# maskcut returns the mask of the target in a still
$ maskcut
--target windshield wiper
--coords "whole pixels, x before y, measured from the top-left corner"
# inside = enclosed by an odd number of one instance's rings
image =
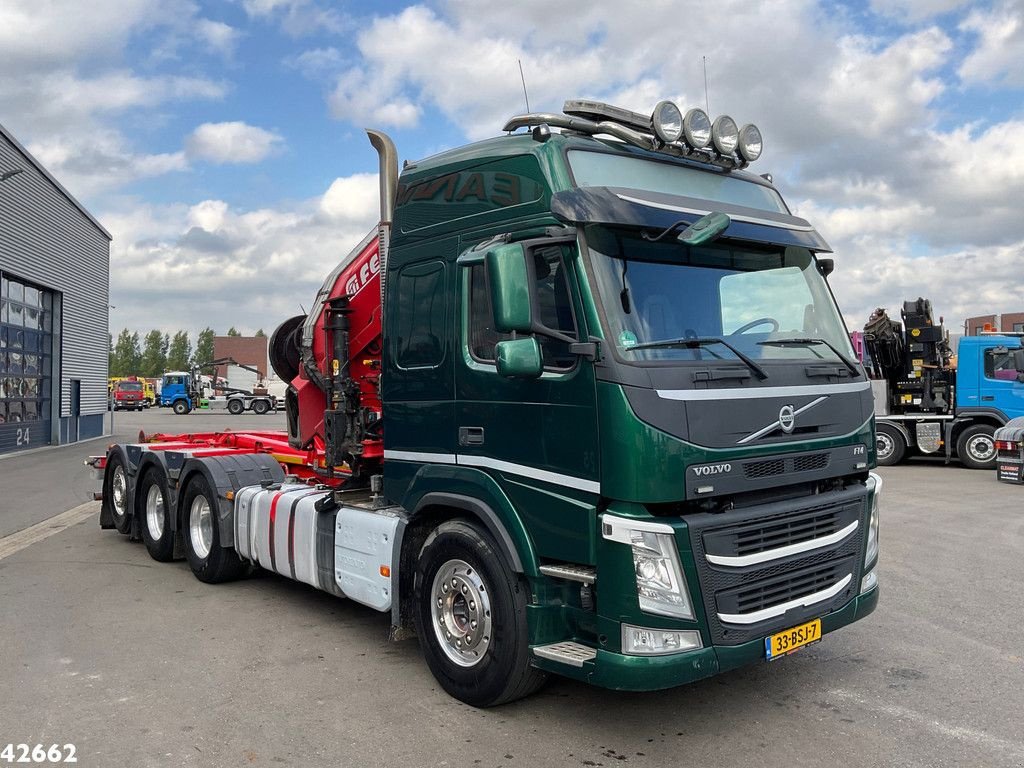
[[[624,348],[628,350],[655,349],[660,348],[698,348],[710,345],[717,344],[724,346],[732,352],[756,374],[759,379],[763,380],[769,377],[763,368],[746,355],[720,337],[693,337],[687,338],[670,339],[650,342]]]
[[[854,363],[850,360],[831,343],[823,338],[794,338],[790,339],[781,339],[767,340],[756,342],[760,345],[785,346],[806,346],[814,344],[820,344],[825,346],[831,350],[836,356],[850,371],[853,376],[858,376],[860,372]]]

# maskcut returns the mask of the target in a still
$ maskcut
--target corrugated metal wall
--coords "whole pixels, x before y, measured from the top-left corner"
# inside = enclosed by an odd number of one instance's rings
[[[18,148],[4,133],[0,131],[0,171],[22,168],[24,173],[0,183],[0,270],[60,293],[62,298],[60,353],[53,379],[60,375],[60,385],[54,387],[54,397],[59,396],[61,417],[70,415],[70,380],[81,379],[81,415],[105,414],[107,401],[109,275],[110,242],[105,233],[53,184]]]

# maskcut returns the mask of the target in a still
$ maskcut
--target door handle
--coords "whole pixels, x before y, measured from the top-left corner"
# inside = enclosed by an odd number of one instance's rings
[[[484,444],[484,427],[475,427],[459,426],[458,441],[460,446],[478,446]]]
[[[990,395],[988,396],[984,396],[984,394],[981,398],[982,401],[994,401],[995,397]]]

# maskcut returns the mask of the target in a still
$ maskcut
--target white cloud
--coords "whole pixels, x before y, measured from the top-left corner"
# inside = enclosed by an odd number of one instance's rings
[[[241,0],[242,6],[248,17],[278,23],[286,33],[296,37],[316,33],[325,33],[342,34],[350,28],[351,24],[343,13],[331,7],[329,2],[321,4],[315,0]]]
[[[961,30],[978,35],[978,45],[964,60],[957,72],[965,82],[1018,87],[1024,86],[1024,2],[1018,0],[1014,2],[1006,2],[988,11],[975,10],[960,25]]]
[[[207,160],[217,164],[235,164],[256,163],[282,148],[284,141],[281,136],[273,132],[238,121],[217,123],[205,123],[196,128],[186,142],[186,152],[190,158]]]
[[[200,19],[196,24],[196,33],[200,40],[224,56],[229,58],[234,55],[235,49],[240,38],[241,34],[239,30],[222,22],[205,19]]]
[[[971,0],[871,0],[870,5],[872,10],[883,15],[910,23],[917,23],[958,9],[969,4]]]
[[[158,176],[188,169],[184,152],[148,153],[136,151],[118,131],[97,129],[86,133],[64,136],[53,136],[28,143],[27,148],[72,194],[81,199],[110,190],[139,179]]]
[[[111,303],[118,307],[111,320],[115,328],[175,330],[182,327],[194,333],[206,325],[222,332],[231,325],[249,333],[261,327],[269,333],[277,322],[298,313],[300,305],[307,307],[329,270],[357,244],[376,223],[376,176],[362,174],[334,180],[325,194],[292,207],[239,210],[222,200],[207,200],[191,205],[156,206],[129,200],[122,209],[102,213],[102,219],[113,235],[111,272]],[[181,307],[197,308],[183,314]]]

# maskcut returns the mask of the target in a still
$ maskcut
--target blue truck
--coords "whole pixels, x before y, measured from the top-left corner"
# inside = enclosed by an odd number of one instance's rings
[[[190,371],[174,371],[165,373],[162,377],[158,402],[161,407],[171,407],[176,415],[184,415],[199,407],[204,401],[213,409],[224,409],[235,416],[249,410],[260,415],[277,410],[276,398],[263,390],[252,391],[221,385],[210,387],[204,384],[200,375],[201,369],[224,364],[247,370],[262,376],[257,369],[239,363],[232,358],[221,358],[208,362],[194,365]],[[221,396],[207,396],[210,388],[221,393]]]
[[[883,308],[875,310],[864,329],[865,361],[872,384],[875,405],[877,464],[891,466],[914,454],[943,455],[948,464],[954,456],[965,466],[976,469],[993,469],[998,459],[994,432],[1012,419],[1024,416],[1024,356],[1020,336],[990,333],[960,339],[955,359],[941,318],[935,324],[930,300],[921,298],[903,303],[901,323],[890,319]]]

